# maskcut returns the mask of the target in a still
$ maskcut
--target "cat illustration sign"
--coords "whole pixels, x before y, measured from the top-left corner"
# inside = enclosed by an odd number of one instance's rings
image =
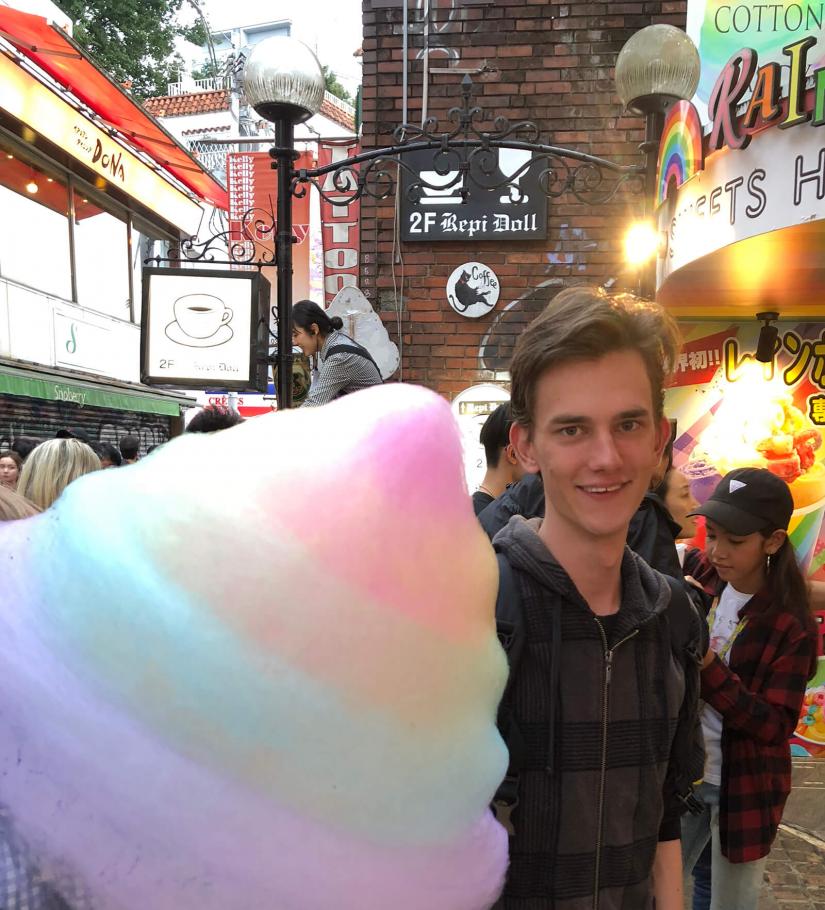
[[[469,318],[480,318],[494,309],[499,297],[500,289],[498,277],[489,266],[479,262],[467,262],[455,269],[448,280],[446,291],[449,304],[459,314]]]

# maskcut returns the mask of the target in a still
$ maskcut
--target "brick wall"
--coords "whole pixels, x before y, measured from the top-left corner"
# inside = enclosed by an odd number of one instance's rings
[[[503,379],[516,334],[562,286],[584,282],[600,284],[613,276],[623,282],[620,248],[623,225],[641,210],[639,197],[622,196],[614,203],[593,208],[569,199],[549,203],[547,240],[420,244],[394,242],[394,198],[379,202],[364,198],[361,211],[361,285],[402,347],[403,380],[421,383],[450,396],[476,382]],[[613,69],[619,49],[634,32],[652,23],[667,22],[684,28],[686,4],[683,0],[648,2],[532,2],[528,0],[497,0],[489,6],[463,0],[430,0],[429,36],[424,35],[424,0],[409,0],[407,121],[421,122],[425,40],[429,46],[428,115],[442,117],[459,102],[460,74],[431,72],[441,67],[488,67],[490,71],[473,76],[477,101],[489,115],[534,120],[541,129],[542,140],[626,163],[638,162],[643,123],[624,116],[614,90]],[[402,0],[364,0],[363,85],[363,147],[367,148],[393,144],[392,131],[402,122]],[[466,319],[453,311],[446,300],[445,284],[455,266],[476,259],[494,268],[502,289],[495,311],[479,319]]]

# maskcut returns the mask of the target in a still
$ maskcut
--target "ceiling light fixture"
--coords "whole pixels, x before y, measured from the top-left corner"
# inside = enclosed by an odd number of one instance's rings
[[[772,324],[779,318],[778,312],[771,311],[757,313],[756,318],[764,323],[762,326],[759,333],[757,348],[755,356],[756,360],[762,363],[768,363],[772,362],[775,355],[778,343],[778,327]]]

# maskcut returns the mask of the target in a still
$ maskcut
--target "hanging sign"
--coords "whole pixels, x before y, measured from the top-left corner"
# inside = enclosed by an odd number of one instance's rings
[[[360,199],[350,199],[351,194],[356,188],[356,174],[338,171],[329,173],[324,177],[321,187],[328,198],[321,197],[320,204],[323,242],[324,280],[324,296],[326,305],[331,304],[335,297],[344,287],[357,287],[359,274]],[[358,142],[347,144],[321,142],[318,149],[318,166],[324,167],[359,153]]]
[[[443,165],[449,168],[454,155],[456,168],[442,174],[437,171],[432,150],[404,154],[401,172],[400,201],[402,240],[408,242],[505,240],[514,239],[545,239],[547,235],[547,197],[541,185],[541,174],[548,168],[544,158],[529,164],[532,153],[522,150],[500,149],[496,168],[490,174],[482,170],[480,157],[471,160],[470,179],[463,178],[458,169],[458,152],[445,153]],[[504,183],[507,176],[518,172],[524,168],[512,185],[494,186]],[[418,181],[424,181],[428,186],[417,187]]]
[[[212,387],[250,391],[266,389],[266,365],[259,362],[259,351],[267,351],[267,320],[270,290],[269,283],[257,272],[154,268],[144,268],[143,273],[143,317],[141,327],[141,381],[147,384],[200,389]]]
[[[455,269],[448,279],[446,291],[448,301],[453,310],[463,316],[470,318],[478,318],[487,314],[494,309],[500,294],[500,288],[498,278],[491,268],[480,262],[467,262]]]

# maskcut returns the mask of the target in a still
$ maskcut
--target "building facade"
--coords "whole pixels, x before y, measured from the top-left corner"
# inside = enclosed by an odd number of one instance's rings
[[[533,121],[540,127],[542,141],[587,152],[621,163],[637,163],[644,130],[641,120],[625,115],[614,90],[613,69],[619,49],[634,32],[657,21],[685,27],[686,3],[673,0],[658,2],[492,2],[488,0],[450,0],[430,2],[408,0],[406,18],[401,0],[364,0],[362,145],[365,149],[393,144],[392,131],[404,121],[419,125],[428,117],[438,117],[446,130],[448,109],[460,104],[460,82],[469,74],[488,127],[496,116]],[[460,240],[407,242],[399,236],[396,197],[381,201],[364,198],[361,211],[361,285],[400,344],[403,380],[420,382],[452,398],[475,383],[504,381],[515,338],[524,326],[560,288],[573,283],[633,284],[635,276],[625,273],[620,242],[627,222],[642,212],[642,197],[619,194],[612,203],[591,207],[565,196],[548,202],[545,237],[538,239],[483,239],[463,234]],[[450,307],[448,283],[454,270],[466,263],[479,263],[494,276],[499,289],[495,306],[479,318],[467,318]]]
[[[227,206],[226,191],[114,81],[92,63],[53,18],[0,5],[0,315],[0,445],[9,445],[18,434],[45,438],[64,426],[82,428],[91,438],[115,442],[121,435],[138,434],[145,449],[181,429],[181,407],[189,402],[185,396],[141,386],[139,350],[143,259],[198,230],[206,206]]]

